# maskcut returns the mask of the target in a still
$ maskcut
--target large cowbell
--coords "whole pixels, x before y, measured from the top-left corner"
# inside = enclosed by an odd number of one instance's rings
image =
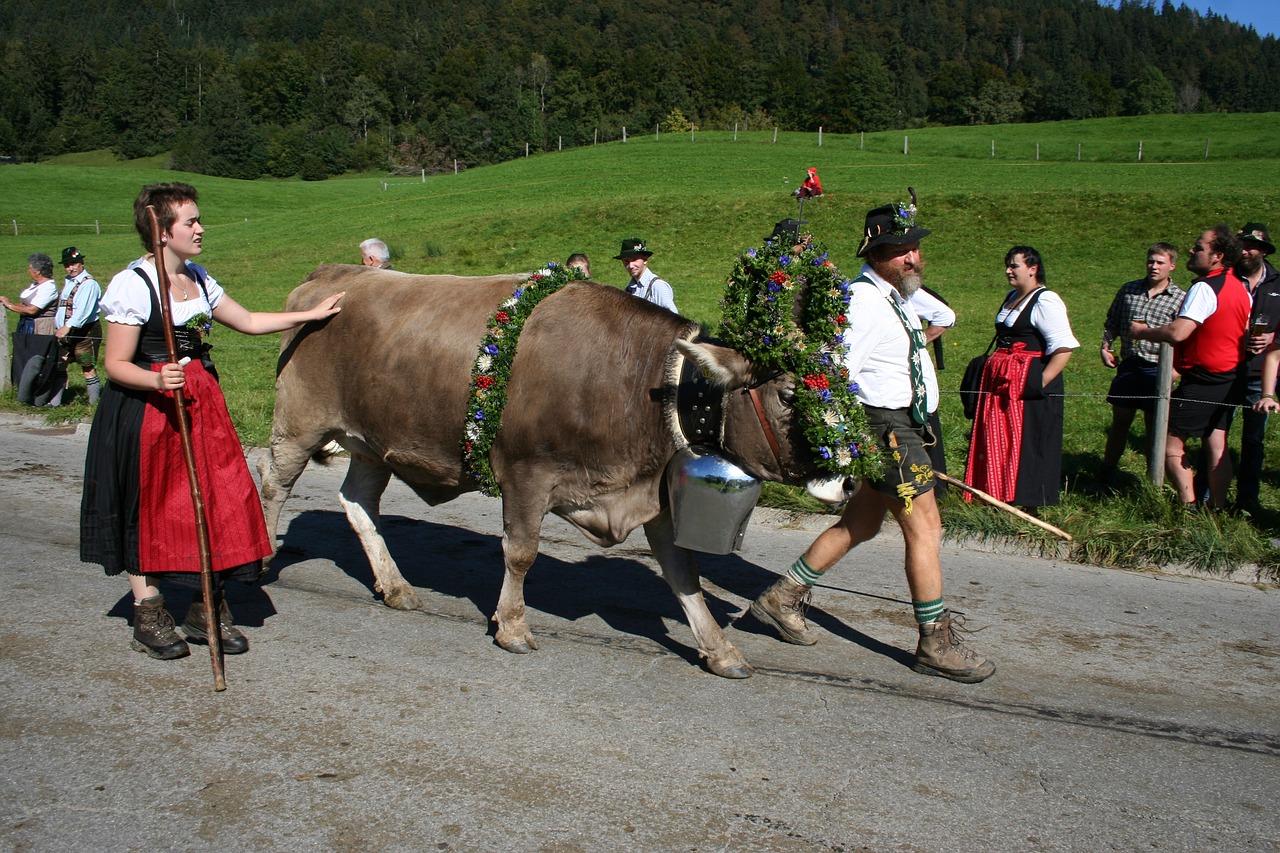
[[[715,554],[727,554],[740,548],[749,521],[762,489],[761,482],[709,448],[695,446],[681,449],[668,465],[666,479],[674,525],[675,544],[686,549]]]

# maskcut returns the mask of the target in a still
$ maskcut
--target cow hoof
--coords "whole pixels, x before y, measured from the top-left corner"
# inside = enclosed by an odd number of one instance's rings
[[[743,679],[751,677],[754,672],[753,668],[742,659],[717,661],[707,660],[707,666],[710,672],[721,677],[733,679]]]
[[[499,643],[500,646],[507,651],[516,654],[530,654],[538,648],[537,644],[531,639],[527,639],[506,643]]]
[[[421,605],[415,593],[410,589],[404,589],[402,590],[397,590],[385,595],[383,600],[386,605],[394,609],[408,611],[421,609]]]

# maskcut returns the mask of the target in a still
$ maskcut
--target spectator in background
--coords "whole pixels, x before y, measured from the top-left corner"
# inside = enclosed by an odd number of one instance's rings
[[[361,252],[363,265],[380,269],[392,269],[390,252],[386,244],[381,239],[371,238],[360,243],[359,248]]]
[[[1264,355],[1273,343],[1280,320],[1280,274],[1265,258],[1275,252],[1266,225],[1250,221],[1236,236],[1240,243],[1240,258],[1234,270],[1251,296],[1252,304],[1248,339],[1245,345],[1246,370],[1245,405],[1242,411],[1241,441],[1235,506],[1237,510],[1256,516],[1261,508],[1259,500],[1261,475],[1264,459],[1264,444],[1268,413],[1254,408],[1261,398]]]
[[[101,386],[96,370],[96,360],[102,332],[99,316],[99,303],[102,293],[100,285],[85,268],[85,258],[76,247],[68,247],[62,251],[62,263],[67,273],[55,315],[56,335],[66,353],[65,358],[78,364],[84,376],[89,405],[97,404],[100,394]],[[61,374],[61,385],[65,388],[66,372],[64,367]],[[61,402],[62,388],[56,394],[57,402]]]
[[[1072,332],[1066,307],[1060,296],[1045,287],[1046,276],[1042,257],[1030,246],[1013,246],[1005,257],[1005,274],[1011,286],[995,318],[996,348],[985,364],[967,465],[966,482],[998,499],[1028,509],[1058,504],[1060,488],[1064,418],[1064,385],[1062,372],[1079,343]]]
[[[1172,396],[1165,463],[1180,503],[1193,510],[1197,506],[1192,465],[1186,450],[1186,438],[1202,438],[1211,508],[1224,508],[1231,477],[1231,460],[1225,449],[1234,407],[1244,396],[1239,370],[1242,360],[1242,341],[1246,333],[1251,308],[1249,294],[1232,269],[1240,257],[1240,242],[1225,223],[1205,231],[1194,243],[1185,266],[1196,276],[1174,321],[1156,328],[1136,321],[1130,325],[1130,335],[1135,339],[1169,343],[1176,346],[1175,366],[1182,378]]]
[[[648,269],[648,259],[654,254],[647,249],[645,242],[639,238],[629,238],[622,241],[620,253],[614,257],[623,264],[631,278],[626,288],[627,293],[661,306],[678,314],[671,285]]]
[[[589,258],[585,253],[574,253],[569,256],[566,262],[567,267],[580,270],[586,278],[590,279],[591,273]]]
[[[16,387],[19,403],[40,406],[46,405],[56,390],[53,386],[59,356],[56,337],[55,314],[58,303],[58,287],[52,277],[54,261],[45,253],[34,253],[28,257],[27,272],[31,282],[20,294],[18,303],[0,295],[0,305],[20,315],[19,323],[13,337],[11,380]]]
[[[1128,441],[1130,427],[1138,410],[1144,413],[1148,456],[1152,434],[1160,345],[1153,341],[1134,340],[1128,332],[1135,319],[1151,326],[1164,326],[1174,319],[1186,294],[1172,282],[1171,274],[1176,267],[1178,251],[1168,243],[1156,243],[1147,250],[1146,278],[1129,282],[1122,286],[1111,304],[1104,324],[1101,351],[1103,365],[1116,371],[1106,400],[1113,407],[1113,416],[1097,481],[1099,486],[1109,486]],[[1118,360],[1115,345],[1117,339],[1120,343]]]

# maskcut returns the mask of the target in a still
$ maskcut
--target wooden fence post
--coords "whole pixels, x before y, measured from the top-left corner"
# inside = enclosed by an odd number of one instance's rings
[[[777,143],[778,128],[776,125],[773,134],[773,143]]]
[[[626,126],[622,126],[622,142],[625,144],[627,141],[627,133]]]
[[[823,129],[820,125],[818,132],[818,147],[821,147],[822,143],[822,135]]]
[[[1165,476],[1165,458],[1173,368],[1173,348],[1167,343],[1161,343],[1156,384],[1157,396],[1150,437],[1150,455],[1148,459],[1148,478],[1157,489],[1163,485]]]
[[[908,155],[909,149],[908,136],[904,134],[903,151],[904,156]]]

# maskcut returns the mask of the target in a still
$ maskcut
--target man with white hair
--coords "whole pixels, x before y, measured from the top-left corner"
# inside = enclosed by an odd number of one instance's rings
[[[376,238],[369,238],[358,245],[362,256],[362,265],[380,269],[392,269],[390,252],[385,242]]]

